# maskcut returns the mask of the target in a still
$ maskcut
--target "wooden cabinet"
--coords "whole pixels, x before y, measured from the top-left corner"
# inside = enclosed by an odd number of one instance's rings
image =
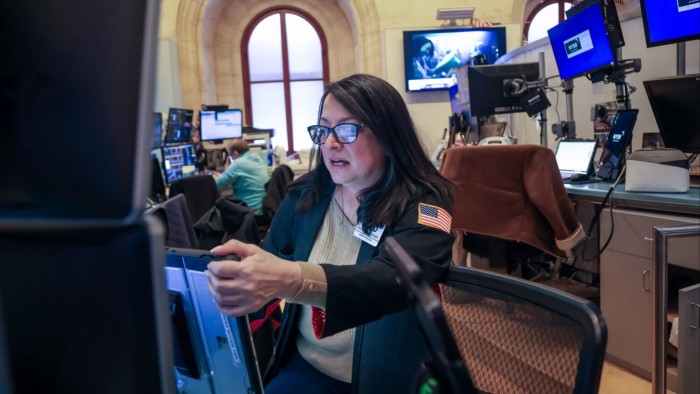
[[[692,216],[670,215],[635,210],[613,209],[612,215],[607,209],[601,214],[600,225],[600,242],[604,243],[610,233],[613,234],[608,248],[600,257],[600,281],[601,309],[608,325],[608,336],[607,355],[609,360],[646,378],[651,378],[653,342],[652,329],[652,298],[651,289],[653,285],[651,274],[654,226],[669,226],[700,223],[700,218]],[[668,263],[682,271],[691,273],[693,280],[697,279],[696,273],[700,272],[700,239],[693,238],[670,239],[668,247]],[[668,388],[676,390],[677,381],[674,377],[668,379]],[[678,299],[679,289],[669,288],[677,293],[672,298]]]

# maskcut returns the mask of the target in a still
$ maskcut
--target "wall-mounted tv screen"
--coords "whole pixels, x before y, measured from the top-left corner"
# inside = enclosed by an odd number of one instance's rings
[[[190,109],[169,108],[165,141],[167,143],[185,143],[190,142],[192,123],[194,111]]]
[[[548,34],[556,63],[562,80],[569,79],[609,68],[615,63],[614,54],[611,46],[602,11],[599,3],[595,2],[588,7],[548,30]]]
[[[238,109],[231,109],[223,111],[200,111],[200,137],[202,141],[213,141],[220,144],[223,140],[242,137],[243,130],[242,119],[242,110]]]
[[[404,49],[405,79],[406,90],[412,92],[438,90],[447,90],[456,83],[455,72],[461,66],[467,64],[473,65],[492,64],[501,56],[506,53],[506,44],[505,27],[492,27],[488,28],[451,28],[432,30],[403,31]]]
[[[668,44],[682,42],[700,38],[700,0],[641,0],[642,15],[647,47],[651,47]]]

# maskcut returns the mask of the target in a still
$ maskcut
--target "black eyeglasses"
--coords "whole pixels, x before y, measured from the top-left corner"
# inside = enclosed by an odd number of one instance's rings
[[[329,135],[332,133],[335,139],[342,144],[349,144],[356,141],[359,130],[367,126],[363,124],[345,123],[340,123],[333,127],[329,127],[320,125],[313,125],[308,127],[307,129],[314,144],[321,145],[325,143]]]

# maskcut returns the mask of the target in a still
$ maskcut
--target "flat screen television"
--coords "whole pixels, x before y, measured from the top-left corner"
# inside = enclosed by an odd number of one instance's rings
[[[648,80],[643,82],[660,133],[666,148],[674,148],[687,153],[700,153],[700,73],[691,75],[674,76]]]
[[[524,112],[520,95],[513,95],[507,88],[512,85],[514,80],[536,81],[539,77],[539,63],[526,63],[472,66],[467,67],[467,83],[460,83],[460,88],[467,90],[459,95],[468,95],[471,115],[478,117],[505,113]]]
[[[575,78],[582,75],[598,72],[612,67],[615,61],[614,54],[608,35],[602,10],[599,2],[594,2],[586,8],[573,15],[568,19],[548,30],[549,39],[560,76],[562,80]]]
[[[162,146],[163,136],[162,113],[158,112],[153,112],[153,130],[151,148],[152,149],[160,148]]]
[[[696,39],[700,39],[700,0],[641,0],[641,4],[642,16],[647,47],[651,47],[687,41]]]
[[[406,90],[410,92],[442,90],[447,90],[456,83],[455,71],[461,66],[467,64],[493,64],[498,58],[506,53],[505,27],[492,27],[488,28],[448,28],[444,29],[403,31],[405,78]]]
[[[194,111],[190,109],[170,108],[168,114],[166,132],[165,143],[185,143],[190,142],[191,138],[193,115]]]
[[[203,141],[212,141],[217,144],[227,139],[241,138],[243,133],[242,114],[242,110],[238,109],[230,109],[222,111],[200,111],[200,139]]]

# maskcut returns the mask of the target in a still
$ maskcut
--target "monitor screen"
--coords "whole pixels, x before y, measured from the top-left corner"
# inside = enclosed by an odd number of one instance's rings
[[[241,138],[243,133],[242,116],[242,112],[239,108],[222,111],[200,111],[200,137],[202,141],[215,141],[217,144],[226,139]]]
[[[642,15],[647,47],[651,47],[668,44],[682,42],[700,38],[700,0],[641,0]]]
[[[700,153],[700,74],[676,76],[654,79],[643,82],[649,101],[665,147],[677,149],[687,153]]]
[[[600,165],[598,169],[597,176],[604,180],[616,180],[623,165],[626,151],[630,145],[632,140],[633,129],[639,112],[637,109],[629,109],[625,110],[618,110],[614,119],[600,159]]]
[[[405,78],[406,90],[414,92],[419,91],[446,90],[456,83],[455,71],[461,66],[467,64],[493,64],[498,58],[506,53],[505,27],[493,27],[491,28],[460,28],[412,31],[403,31],[404,50]]]
[[[569,79],[608,68],[614,64],[614,54],[610,43],[601,8],[599,3],[595,2],[586,8],[573,15],[568,19],[548,30],[548,35],[561,80]]]
[[[165,141],[167,143],[185,143],[190,142],[193,116],[194,111],[191,109],[186,109],[170,108],[168,113],[167,126]]]
[[[163,132],[162,119],[162,113],[158,112],[153,112],[153,129],[151,149],[161,148],[162,143]]]
[[[181,178],[197,174],[197,158],[195,146],[194,144],[181,144],[181,145],[162,146],[162,153],[163,169],[165,173],[165,180],[168,185]]]
[[[522,96],[511,94],[508,89],[514,80],[536,81],[539,77],[539,63],[522,63],[493,65],[471,66],[467,68],[467,83],[460,82],[459,86],[466,91],[460,92],[460,96],[468,96],[471,116],[485,116],[504,113],[523,112],[524,110],[520,102]]]

